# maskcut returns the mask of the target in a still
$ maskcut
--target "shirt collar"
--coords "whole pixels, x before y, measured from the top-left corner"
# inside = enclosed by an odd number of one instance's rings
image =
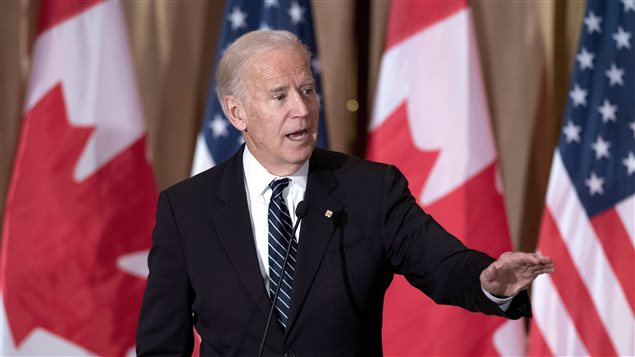
[[[269,188],[269,183],[275,179],[280,177],[274,175],[268,172],[255,158],[250,152],[246,145],[243,154],[243,164],[245,179],[247,185],[250,198],[253,199],[257,198],[265,193]],[[297,185],[305,192],[306,189],[309,165],[309,159],[296,172],[288,176],[284,176],[291,179],[292,184]]]

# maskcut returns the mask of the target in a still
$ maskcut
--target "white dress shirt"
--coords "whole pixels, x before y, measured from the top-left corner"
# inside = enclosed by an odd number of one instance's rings
[[[252,228],[258,255],[259,264],[264,281],[268,290],[269,272],[268,245],[269,240],[268,233],[268,209],[272,191],[269,185],[274,179],[283,178],[271,174],[257,161],[245,146],[243,157],[244,180],[251,220]],[[298,203],[303,200],[306,188],[309,164],[308,159],[298,171],[291,175],[287,176],[291,180],[288,186],[283,190],[283,197],[288,207],[293,225],[295,225],[297,218],[295,214],[295,209]],[[300,226],[294,236],[299,239]]]

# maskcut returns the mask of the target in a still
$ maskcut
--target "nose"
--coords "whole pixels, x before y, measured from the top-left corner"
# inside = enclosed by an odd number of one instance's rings
[[[302,93],[295,91],[291,97],[291,108],[290,113],[292,118],[306,118],[309,113],[309,102],[311,98],[302,95]]]

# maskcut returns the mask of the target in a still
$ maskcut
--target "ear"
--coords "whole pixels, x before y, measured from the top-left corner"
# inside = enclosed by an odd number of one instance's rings
[[[225,107],[228,118],[232,125],[238,130],[242,132],[246,130],[247,126],[246,120],[246,112],[245,107],[241,101],[237,98],[233,96],[229,95],[223,98],[223,103]]]

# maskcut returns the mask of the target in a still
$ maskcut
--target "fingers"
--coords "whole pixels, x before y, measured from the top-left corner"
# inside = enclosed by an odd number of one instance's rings
[[[539,259],[542,264],[548,265],[550,264],[555,266],[555,264],[551,257],[547,256],[543,256],[543,255],[539,253],[535,253],[536,257]]]
[[[551,272],[555,271],[555,264],[551,257],[542,255],[538,253],[514,252],[506,252],[501,255],[497,261],[499,269],[504,265],[511,265],[533,267],[540,267],[546,271],[544,272]]]
[[[550,257],[540,256],[538,256],[540,262],[530,267],[530,270],[538,275],[546,273],[551,273],[555,272],[555,264]]]
[[[532,273],[534,273],[537,275],[548,273],[552,273],[555,272],[555,266],[552,264],[548,265],[544,265],[534,266],[532,269]]]

